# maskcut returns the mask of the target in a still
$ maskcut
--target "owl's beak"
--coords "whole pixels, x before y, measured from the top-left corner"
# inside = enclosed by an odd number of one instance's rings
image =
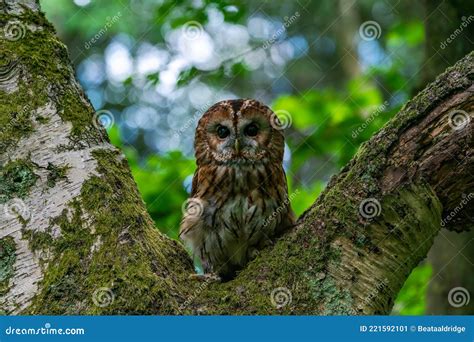
[[[236,139],[234,143],[235,152],[238,154],[240,153],[240,148],[241,148],[239,139]]]

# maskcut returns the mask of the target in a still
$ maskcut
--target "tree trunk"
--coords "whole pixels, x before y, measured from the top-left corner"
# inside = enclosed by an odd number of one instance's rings
[[[424,6],[426,10],[425,17],[425,44],[424,48],[425,62],[422,67],[420,89],[430,82],[434,81],[438,74],[447,67],[454,64],[457,60],[471,51],[473,46],[474,28],[474,2],[461,0],[424,0]]]
[[[341,57],[341,67],[348,79],[352,79],[360,76],[361,71],[356,44],[354,37],[354,32],[358,32],[360,24],[360,19],[358,11],[358,4],[351,1],[343,0],[338,0],[337,5],[337,15],[340,21],[337,25],[337,31],[338,42],[337,46],[340,50],[339,53]]]
[[[352,161],[335,176],[315,203],[300,218],[296,227],[265,250],[233,280],[225,283],[191,281],[189,277],[193,272],[192,262],[181,244],[162,235],[154,228],[122,154],[109,143],[105,132],[96,122],[97,116],[76,81],[64,47],[34,1],[24,0],[20,3],[2,3],[1,24],[20,27],[1,40],[0,90],[2,94],[0,125],[0,202],[3,207],[0,225],[0,301],[2,310],[8,314],[380,314],[390,313],[394,298],[412,269],[425,257],[442,224],[453,230],[461,230],[474,201],[468,202],[461,212],[458,208],[463,199],[462,194],[471,194],[474,185],[472,123],[467,120],[473,107],[473,53],[448,70],[404,107],[387,125],[362,147]],[[466,121],[452,120],[455,109]],[[451,212],[457,213],[446,222],[440,220]]]

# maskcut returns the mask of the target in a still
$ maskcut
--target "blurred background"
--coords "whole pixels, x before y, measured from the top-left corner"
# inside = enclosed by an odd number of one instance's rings
[[[183,1],[153,0],[45,0],[40,2],[45,15],[54,25],[60,38],[67,46],[79,80],[96,110],[97,121],[106,127],[113,142],[127,154],[133,174],[157,228],[173,238],[177,238],[182,206],[188,196],[195,166],[193,156],[194,129],[200,116],[215,102],[225,99],[252,97],[269,104],[287,125],[285,163],[294,211],[299,215],[313,203],[331,176],[350,160],[361,143],[367,140],[411,98],[446,68],[472,50],[474,43],[474,1],[380,1],[372,0],[350,1],[227,1],[193,0]],[[427,259],[413,271],[399,295],[392,314],[474,314],[473,301],[460,305],[450,300],[453,289],[461,287],[470,295],[474,288],[474,235],[442,232]]]

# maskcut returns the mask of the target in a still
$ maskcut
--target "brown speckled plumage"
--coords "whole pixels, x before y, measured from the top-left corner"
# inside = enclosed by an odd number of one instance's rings
[[[256,252],[294,223],[294,216],[289,204],[286,179],[282,164],[284,148],[284,136],[276,124],[277,118],[269,108],[256,100],[240,99],[219,102],[211,107],[200,119],[196,130],[195,149],[197,168],[193,180],[191,196],[181,224],[180,235],[183,240],[200,260],[206,273],[215,273],[225,279],[230,278],[255,256]]]

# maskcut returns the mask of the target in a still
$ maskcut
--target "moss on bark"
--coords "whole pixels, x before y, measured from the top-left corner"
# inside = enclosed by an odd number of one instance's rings
[[[19,139],[34,133],[35,123],[42,124],[47,121],[32,116],[33,110],[17,115],[26,103],[32,103],[32,109],[51,102],[62,119],[72,124],[71,143],[64,150],[94,147],[93,157],[97,162],[96,173],[83,183],[80,196],[71,201],[61,214],[51,219],[51,225],[46,232],[23,232],[32,249],[44,251],[44,277],[31,304],[23,313],[36,314],[267,314],[328,314],[387,313],[396,293],[409,272],[424,254],[431,237],[439,228],[441,202],[431,184],[420,175],[399,183],[397,188],[386,190],[383,182],[393,151],[403,133],[424,119],[437,105],[472,85],[473,54],[468,56],[405,106],[387,126],[362,147],[353,160],[330,183],[318,200],[300,219],[297,227],[265,250],[231,281],[224,283],[201,283],[187,279],[193,272],[192,262],[180,244],[160,234],[149,217],[123,156],[107,143],[104,131],[93,125],[93,109],[78,86],[68,62],[66,49],[54,36],[54,31],[41,14],[28,11],[15,19],[40,28],[34,31],[27,30],[25,38],[15,42],[2,41],[0,46],[5,53],[8,63],[3,63],[11,79],[18,77],[18,86],[13,95],[4,94],[7,100],[0,114],[0,124],[18,116],[21,120],[0,132],[0,144],[4,148],[13,146]],[[381,205],[381,214],[371,219],[360,216],[359,209],[361,201],[368,198],[376,199]],[[420,247],[409,261],[397,262],[397,253]],[[278,290],[287,293],[287,305],[275,305]],[[411,167],[420,161],[411,159],[402,166]],[[1,22],[12,18],[4,14],[0,14]],[[54,229],[60,230],[58,236],[51,233]]]
[[[16,246],[13,237],[6,237],[1,239],[0,240],[0,296],[4,295],[8,291],[10,278],[14,275],[14,270],[13,266],[16,260],[16,254],[15,256]]]
[[[422,163],[421,154],[395,159],[391,154],[405,132],[416,126],[443,103],[456,94],[462,93],[472,86],[474,52],[452,67],[411,101],[378,133],[368,142],[364,144],[350,163],[336,176],[332,178],[326,189],[311,208],[301,216],[296,230],[284,237],[272,248],[267,249],[232,281],[225,284],[212,284],[188,305],[186,313],[287,314],[385,314],[390,311],[395,297],[409,273],[426,254],[440,228],[443,206],[439,194],[423,175],[410,174],[400,180],[394,179],[392,188],[385,183],[389,164],[398,162],[401,168],[406,171]],[[278,287],[286,287],[292,294],[292,301],[288,306],[278,308],[271,304],[271,292]],[[359,206],[364,199],[376,200],[381,206],[379,215],[369,219],[360,215]],[[460,140],[458,145],[469,150],[468,141],[453,135]],[[470,175],[463,173],[466,181]],[[439,117],[430,122],[438,122]]]
[[[35,31],[25,29],[25,36],[18,40],[12,40],[4,39],[0,40],[0,46],[2,53],[0,60],[0,69],[4,82],[9,81],[16,83],[17,88],[13,96],[2,95],[5,99],[0,106],[0,147],[4,149],[17,143],[19,139],[27,136],[33,132],[35,124],[43,124],[49,121],[40,115],[33,115],[35,110],[50,102],[55,105],[61,118],[72,124],[71,145],[67,148],[75,148],[79,142],[82,145],[90,145],[98,142],[107,141],[105,130],[94,128],[94,110],[74,79],[74,73],[70,65],[66,47],[56,38],[54,29],[41,12],[35,12],[26,8],[23,14],[15,16],[3,13],[0,14],[0,22],[6,22],[10,20],[17,20],[26,27],[35,26]]]
[[[47,168],[46,168],[48,172],[47,181],[47,185],[50,187],[54,187],[58,181],[63,180],[67,180],[67,172],[70,168],[70,166],[68,165],[64,165],[60,166],[52,164],[53,163],[48,163]]]
[[[33,314],[134,314],[155,312],[174,313],[179,305],[173,295],[178,292],[175,283],[187,276],[192,269],[188,256],[170,240],[162,236],[155,230],[153,222],[149,219],[126,162],[116,150],[96,150],[93,154],[98,163],[97,170],[101,176],[93,176],[83,185],[80,198],[70,204],[70,208],[50,223],[60,227],[61,237],[51,240],[42,238],[40,244],[38,236],[32,236],[31,242],[33,246],[50,249],[53,259],[48,261],[48,266],[38,294],[27,312]],[[104,294],[106,288],[109,302],[102,306],[100,296]],[[167,265],[174,268],[172,273],[162,268],[157,269],[153,265]]]

